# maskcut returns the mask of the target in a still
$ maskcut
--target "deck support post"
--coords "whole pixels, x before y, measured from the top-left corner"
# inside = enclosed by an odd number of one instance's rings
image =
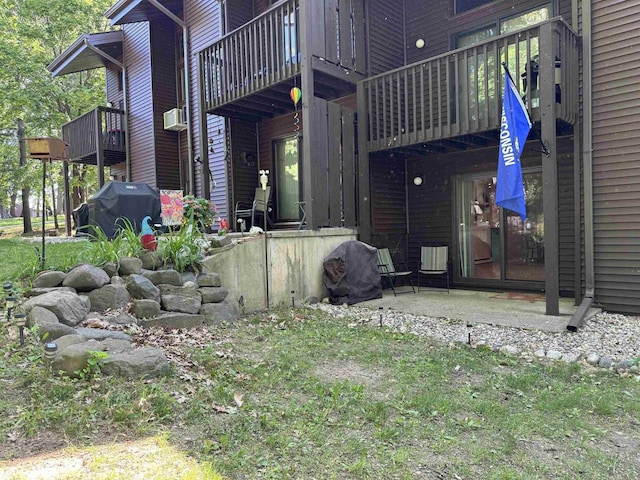
[[[550,152],[549,156],[542,154],[543,188],[544,237],[546,315],[559,315],[559,264],[558,191],[558,179],[556,137],[556,109],[555,78],[554,71],[557,46],[552,24],[548,23],[540,26],[540,55],[539,68],[541,133],[542,141]]]

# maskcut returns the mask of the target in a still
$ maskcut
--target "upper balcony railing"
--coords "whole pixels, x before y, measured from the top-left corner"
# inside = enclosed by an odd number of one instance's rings
[[[210,110],[220,105],[228,103],[300,74],[299,4],[301,0],[290,0],[267,11],[250,22],[228,34],[211,46],[200,52],[200,77],[203,83],[203,98],[206,110]]]
[[[502,108],[502,91],[504,80],[502,62],[506,63],[527,107],[535,121],[539,104],[539,58],[555,58],[555,98],[557,118],[575,124],[578,112],[578,62],[579,38],[562,19],[557,18],[534,26],[406,66],[362,81],[359,92],[365,96],[368,120],[368,149],[372,151],[411,145],[499,128]]]
[[[99,148],[103,151],[125,152],[124,110],[105,107],[98,107],[93,110],[67,123],[62,126],[62,137],[69,145],[69,157],[73,162],[96,154]]]

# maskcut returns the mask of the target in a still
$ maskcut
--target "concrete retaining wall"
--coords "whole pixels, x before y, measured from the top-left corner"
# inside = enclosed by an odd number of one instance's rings
[[[237,302],[242,296],[244,303],[244,312],[247,313],[281,305],[290,305],[293,289],[296,302],[302,302],[313,296],[321,299],[326,293],[323,283],[323,260],[332,250],[345,241],[357,239],[357,230],[344,228],[328,228],[312,231],[271,231],[265,236],[235,238],[238,242],[205,259],[204,266],[206,272],[215,272],[219,274],[223,285],[229,292],[228,301]]]

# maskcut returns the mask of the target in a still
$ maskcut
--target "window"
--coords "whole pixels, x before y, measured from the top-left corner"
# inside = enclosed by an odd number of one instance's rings
[[[454,14],[460,14],[473,9],[492,2],[493,0],[454,0]]]
[[[299,208],[298,203],[301,198],[301,185],[299,155],[299,146],[297,137],[289,137],[275,142],[274,143],[274,157],[276,192],[276,211],[278,221],[299,221]]]

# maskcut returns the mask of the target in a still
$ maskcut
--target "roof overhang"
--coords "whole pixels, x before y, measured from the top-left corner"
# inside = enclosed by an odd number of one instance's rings
[[[119,25],[145,21],[149,21],[166,18],[165,14],[147,0],[120,0],[108,10],[104,15],[110,20],[112,25]],[[158,0],[158,3],[170,11],[176,16],[183,10],[183,0]]]
[[[122,58],[123,48],[123,32],[119,30],[113,31],[89,34],[83,34],[69,47],[47,66],[47,70],[51,72],[54,77],[82,71],[105,67],[118,67],[118,65],[112,63],[109,58],[115,59]],[[95,49],[102,51],[105,55],[101,55]]]

